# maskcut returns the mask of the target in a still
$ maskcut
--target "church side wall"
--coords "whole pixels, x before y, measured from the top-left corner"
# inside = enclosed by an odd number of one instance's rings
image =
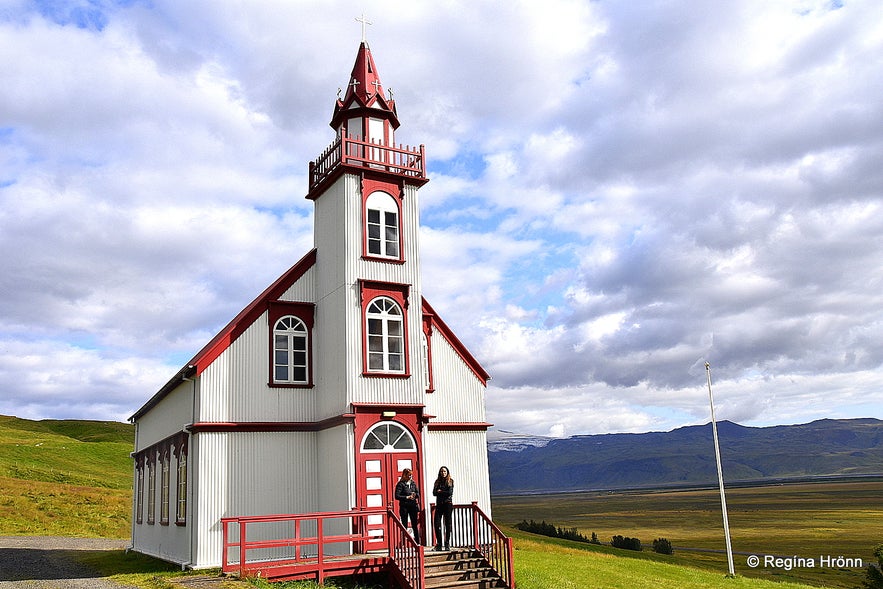
[[[441,466],[447,466],[455,483],[454,504],[469,504],[475,500],[481,509],[490,516],[491,510],[486,437],[485,431],[434,431],[430,429],[425,438],[425,467],[426,495],[429,502],[435,502],[432,492],[432,485]]]
[[[169,481],[169,522],[165,524],[160,522],[161,499],[161,477],[159,473],[159,463],[155,462],[158,469],[155,485],[153,489],[146,488],[148,483],[146,476],[144,482],[145,486],[142,510],[142,523],[133,525],[132,546],[135,551],[179,564],[185,564],[190,562],[190,522],[185,526],[176,525],[177,478],[177,458],[173,454],[170,458]],[[152,525],[148,523],[147,514],[148,494],[154,492],[156,504],[155,521]],[[188,488],[188,506],[193,495]]]
[[[435,421],[447,423],[483,423],[485,419],[485,399],[486,389],[446,339],[436,329],[431,336],[431,348],[434,392],[425,396],[427,413],[437,416]]]
[[[137,423],[136,452],[148,447],[181,431],[192,422],[193,412],[193,393],[196,382],[186,380],[165,397],[153,408],[138,419]]]
[[[268,324],[268,315],[266,311],[220,355],[200,376],[200,404],[197,422],[301,422],[314,420],[314,389],[273,387],[268,386],[269,376],[269,354],[270,328]]]
[[[353,428],[352,424],[345,424],[334,428],[330,428],[317,433],[318,454],[318,469],[319,509],[323,511],[330,511],[349,510],[355,506],[354,484],[355,486]]]
[[[194,436],[198,448],[197,499],[200,509],[195,525],[197,535],[194,568],[220,567],[222,551],[222,517],[267,514],[308,513],[319,510],[319,491],[315,484],[317,477],[317,451],[316,434],[311,432],[293,432],[259,433],[238,432],[234,433],[201,433]],[[257,527],[248,531],[249,539],[281,532],[277,529],[261,529]]]

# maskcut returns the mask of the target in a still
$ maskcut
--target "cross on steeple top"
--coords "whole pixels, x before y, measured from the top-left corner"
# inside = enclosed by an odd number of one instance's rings
[[[361,23],[362,40],[363,43],[367,41],[366,36],[366,25],[370,25],[374,24],[367,20],[366,15],[365,17],[364,13],[359,17],[354,20]]]

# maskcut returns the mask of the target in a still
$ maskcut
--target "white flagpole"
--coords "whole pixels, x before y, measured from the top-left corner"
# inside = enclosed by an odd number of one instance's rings
[[[716,459],[721,502],[728,563],[729,576],[735,576],[733,557],[729,529],[727,509],[725,495],[717,428],[716,424],[711,383],[710,364],[706,362],[707,381],[711,411],[711,419]]]

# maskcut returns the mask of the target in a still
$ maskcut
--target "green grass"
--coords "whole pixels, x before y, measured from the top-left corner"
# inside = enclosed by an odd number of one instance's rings
[[[614,555],[611,549],[603,549],[566,541],[552,542],[519,532],[512,532],[515,539],[515,573],[518,589],[546,589],[552,587],[563,589],[571,588],[576,589],[713,589],[717,588],[738,589],[806,589],[805,585],[793,583],[783,583],[738,577],[730,579],[721,573],[667,563],[653,558],[633,558],[626,555]]]
[[[122,538],[130,535],[131,488],[132,484],[131,439],[125,442],[125,436],[131,436],[131,428],[125,424],[110,422],[94,422],[32,421],[0,416],[0,535],[51,535]]]
[[[737,552],[818,558],[822,555],[861,558],[865,564],[873,562],[872,548],[880,542],[883,517],[883,485],[880,480],[858,482],[816,483],[728,489],[727,499],[733,550]],[[494,497],[493,512],[495,521],[510,525],[525,519],[543,520],[565,528],[574,527],[588,537],[594,531],[602,542],[609,542],[614,534],[639,538],[647,551],[655,538],[666,537],[676,547],[671,562],[705,569],[727,572],[725,553],[690,552],[677,547],[702,548],[724,551],[724,543],[719,495],[716,489],[701,490],[642,491]],[[865,569],[795,568],[790,571],[762,567],[752,568],[747,565],[747,554],[734,554],[736,575],[807,583],[831,587],[853,588],[861,585]]]
[[[546,538],[511,530],[514,541],[515,573],[518,589],[644,589],[809,589],[806,585],[787,582],[778,582],[741,577],[727,578],[721,573],[666,562],[660,555],[632,554],[614,549]],[[126,554],[121,551],[100,551],[83,554],[80,559],[111,580],[147,589],[173,589],[174,581],[183,575],[178,569],[164,562],[137,554]],[[230,579],[224,584],[231,589],[257,587],[261,589],[319,589],[318,584],[310,581],[298,581],[270,584],[260,579],[251,579],[246,583]],[[325,587],[345,589],[380,589],[386,587],[386,583],[364,584],[339,578],[327,579]],[[193,574],[217,574],[217,571],[201,571]]]
[[[68,426],[57,422],[45,423],[0,416],[0,477],[73,485],[117,489],[129,489],[132,483],[132,464],[129,455],[133,448],[132,439],[122,439],[117,426],[127,427],[124,423],[106,427],[103,422],[94,422],[93,428],[99,431],[91,435],[83,429],[90,422],[74,422]]]

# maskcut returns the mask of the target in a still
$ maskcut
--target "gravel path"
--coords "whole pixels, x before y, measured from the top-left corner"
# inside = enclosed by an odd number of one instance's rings
[[[0,537],[0,589],[118,589],[126,587],[102,578],[93,571],[71,559],[71,551],[99,551],[120,550],[128,545],[128,540],[114,540],[90,538],[46,537]]]

